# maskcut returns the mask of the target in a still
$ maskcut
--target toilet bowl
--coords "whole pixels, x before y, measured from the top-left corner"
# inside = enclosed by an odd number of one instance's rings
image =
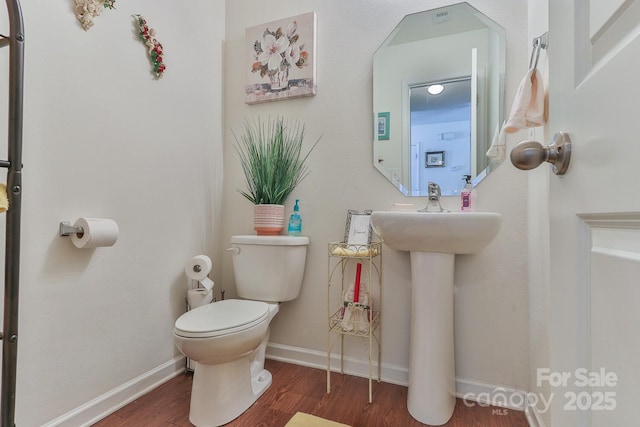
[[[173,334],[176,347],[194,362],[194,373],[189,421],[197,427],[211,427],[223,425],[238,417],[258,399],[271,384],[271,374],[263,368],[269,335],[269,324],[278,311],[280,302],[293,300],[298,296],[302,282],[308,237],[270,236],[233,236],[231,240],[236,284],[239,296],[247,299],[229,299],[195,308],[179,317],[175,323]]]
[[[174,341],[177,348],[195,362],[194,380],[191,400],[190,421],[198,427],[223,425],[234,419],[248,408],[271,385],[271,374],[264,369],[264,354],[266,350],[269,323],[278,311],[278,305],[248,300],[235,300],[231,299],[199,307],[186,313],[177,320],[174,329]]]

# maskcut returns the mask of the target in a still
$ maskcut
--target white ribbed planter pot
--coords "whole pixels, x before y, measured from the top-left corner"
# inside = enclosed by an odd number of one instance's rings
[[[254,229],[258,235],[280,235],[284,228],[284,205],[266,204],[261,204],[257,205],[254,205]]]

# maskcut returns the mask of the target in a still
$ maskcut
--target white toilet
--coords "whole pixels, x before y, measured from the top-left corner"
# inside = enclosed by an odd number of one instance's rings
[[[241,299],[230,299],[198,307],[177,318],[174,329],[174,342],[178,349],[195,363],[189,420],[197,427],[210,427],[223,425],[235,419],[254,403],[271,384],[271,375],[264,367],[265,353],[269,335],[269,323],[278,311],[278,303],[292,300],[298,297],[302,283],[309,238],[300,236],[231,236],[231,247],[237,292]]]

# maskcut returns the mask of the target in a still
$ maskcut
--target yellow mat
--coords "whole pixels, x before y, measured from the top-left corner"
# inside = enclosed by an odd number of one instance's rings
[[[297,412],[288,422],[285,427],[351,427],[345,424],[339,423],[301,412]]]

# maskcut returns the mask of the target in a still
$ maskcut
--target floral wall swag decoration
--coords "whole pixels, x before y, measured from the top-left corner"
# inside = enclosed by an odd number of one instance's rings
[[[93,26],[93,18],[99,16],[103,8],[110,9],[115,9],[114,5],[116,0],[75,0],[76,5],[75,10],[77,19],[81,22],[82,26],[85,31]]]
[[[145,19],[140,15],[133,15],[137,22],[139,29],[140,38],[148,48],[148,52],[153,66],[153,72],[156,78],[161,78],[166,68],[165,64],[163,62],[163,47],[157,40],[155,37],[155,30],[148,27]]]
[[[316,45],[316,16],[314,12],[303,14],[246,29],[246,41],[247,51],[250,62],[247,67],[247,77],[245,102],[249,104],[307,96],[316,95],[315,51]]]

